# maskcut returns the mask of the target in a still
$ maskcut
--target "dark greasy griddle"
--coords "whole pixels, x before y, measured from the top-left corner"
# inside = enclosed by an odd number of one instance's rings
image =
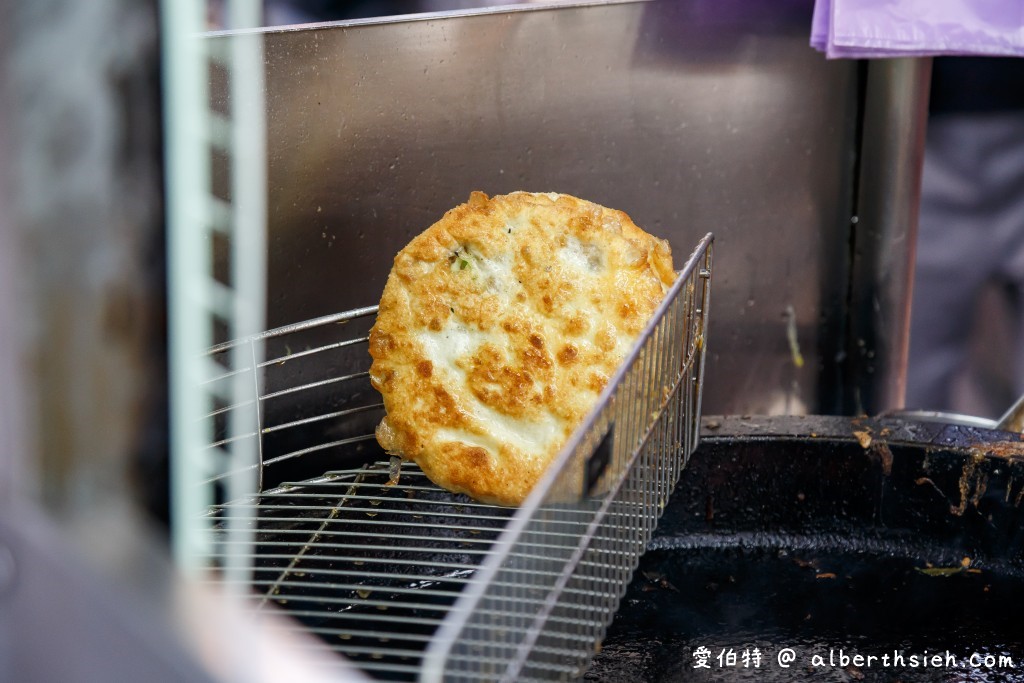
[[[826,681],[1021,681],[1024,677],[1024,529],[1020,505],[1024,496],[1024,445],[1016,435],[950,426],[838,418],[749,418],[707,419],[704,441],[687,468],[586,680],[596,681],[664,681],[803,680]],[[833,665],[812,667],[812,654],[822,655],[827,664],[830,648],[838,661],[839,653],[924,655],[949,651],[964,659],[973,653],[1012,656],[1015,669]],[[774,657],[784,647],[794,648],[799,658],[790,669],[780,668]],[[712,651],[711,669],[695,669],[693,651],[702,646]],[[761,651],[761,667],[743,667],[742,651]],[[738,664],[720,668],[717,655],[733,648]]]

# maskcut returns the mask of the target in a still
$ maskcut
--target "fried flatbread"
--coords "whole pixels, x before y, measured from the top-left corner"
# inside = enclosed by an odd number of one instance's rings
[[[398,253],[381,298],[377,320],[370,333],[371,383],[382,394],[386,415],[376,430],[377,441],[388,453],[415,461],[432,481],[450,491],[464,493],[480,501],[505,505],[519,505],[592,406],[676,278],[668,243],[643,232],[626,214],[563,194],[518,192],[492,198],[474,191],[468,202],[452,209]]]

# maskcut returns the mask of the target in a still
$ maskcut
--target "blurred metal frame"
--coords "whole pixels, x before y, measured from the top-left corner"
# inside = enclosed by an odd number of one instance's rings
[[[204,545],[209,536],[196,530],[194,522],[217,498],[216,484],[208,483],[211,476],[229,469],[237,474],[224,482],[225,494],[233,499],[258,489],[259,453],[253,440],[238,437],[260,432],[261,374],[240,372],[244,368],[259,368],[263,355],[262,340],[233,350],[223,358],[229,370],[236,370],[230,382],[212,383],[221,370],[204,352],[215,343],[254,335],[264,330],[266,299],[266,173],[262,36],[246,32],[228,45],[211,43],[201,37],[207,21],[208,0],[168,0],[161,3],[167,174],[167,226],[171,448],[172,546],[178,567],[189,573],[198,573],[210,549]],[[225,21],[237,29],[260,25],[263,5],[246,0],[229,0],[223,8]],[[236,404],[252,405],[253,409],[226,413],[226,438],[211,447],[213,430],[205,415]],[[230,94],[229,100],[210,101],[211,79]],[[228,523],[239,541],[249,537],[252,531],[230,519]],[[229,562],[225,570],[241,579],[250,568]],[[222,172],[219,178],[211,169],[216,165]]]

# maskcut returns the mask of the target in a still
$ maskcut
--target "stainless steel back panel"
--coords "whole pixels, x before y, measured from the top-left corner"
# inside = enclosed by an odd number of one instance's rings
[[[845,324],[862,66],[852,62],[828,62],[807,46],[811,3],[684,0],[538,9],[353,25],[322,25],[266,32],[269,178],[269,327],[361,306],[380,295],[395,252],[475,189],[494,194],[517,190],[568,192],[628,212],[639,225],[670,240],[679,260],[704,233],[714,231],[718,241],[717,320],[711,332],[707,413],[793,413],[838,411],[847,341]],[[903,243],[890,256],[898,260],[909,251]]]

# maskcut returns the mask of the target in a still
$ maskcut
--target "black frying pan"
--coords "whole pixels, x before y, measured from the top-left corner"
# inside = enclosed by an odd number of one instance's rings
[[[893,419],[728,417],[705,419],[703,441],[684,474],[586,680],[598,681],[1024,681],[1024,441],[1009,432]],[[710,655],[694,657],[702,646]]]

